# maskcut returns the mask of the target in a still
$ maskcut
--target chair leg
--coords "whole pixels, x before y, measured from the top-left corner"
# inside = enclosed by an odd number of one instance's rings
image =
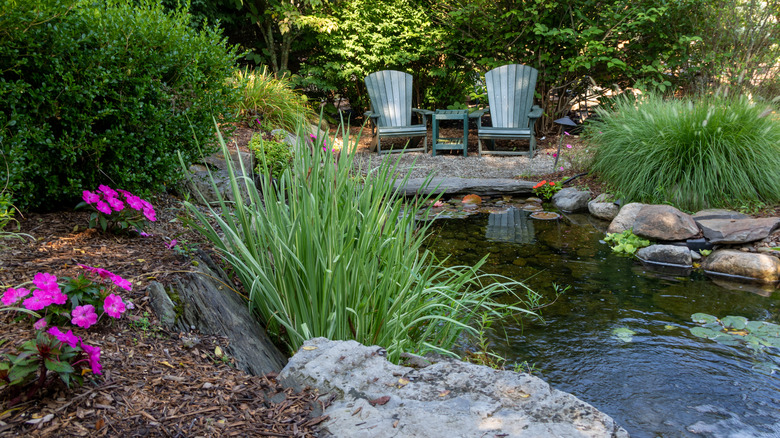
[[[481,157],[482,155],[482,142],[481,138],[478,137],[478,156]]]
[[[380,155],[382,154],[381,149],[381,139],[378,133],[377,134],[377,151],[378,155]]]
[[[535,134],[531,133],[529,141],[529,159],[533,159],[536,145],[536,141]]]

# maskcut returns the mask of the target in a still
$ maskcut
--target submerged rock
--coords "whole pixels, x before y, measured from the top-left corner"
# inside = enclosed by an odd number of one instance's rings
[[[702,267],[707,273],[721,274],[758,280],[765,282],[775,282],[780,281],[780,259],[766,254],[745,252],[734,250],[717,250],[708,256]]]
[[[564,188],[557,192],[552,198],[552,203],[554,207],[566,212],[576,213],[579,212],[584,212],[588,210],[588,202],[591,198],[591,194],[590,191],[582,191],[575,188]]]
[[[446,438],[491,436],[516,437],[629,437],[628,433],[614,422],[612,418],[570,394],[555,390],[539,378],[523,373],[496,370],[483,366],[445,359],[419,370],[392,364],[385,359],[383,349],[377,346],[367,347],[353,341],[330,341],[324,338],[316,338],[308,341],[290,360],[279,376],[282,382],[296,385],[307,385],[323,393],[331,393],[336,397],[324,413],[330,417],[320,431],[320,437],[439,437]]]
[[[633,226],[633,233],[638,236],[651,239],[669,241],[685,240],[693,237],[699,234],[700,230],[691,216],[671,206],[665,205],[646,205],[637,212],[636,219]]]
[[[653,245],[639,249],[635,255],[643,261],[688,267],[692,267],[692,259],[691,252],[687,246],[665,245]]]

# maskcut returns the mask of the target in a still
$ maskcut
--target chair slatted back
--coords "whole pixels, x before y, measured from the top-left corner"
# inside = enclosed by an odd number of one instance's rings
[[[485,74],[492,126],[498,128],[529,128],[529,120],[527,116],[532,107],[535,88],[538,75],[538,71],[532,67],[516,64],[512,64],[496,68],[489,71]]]
[[[377,120],[377,126],[384,127],[411,126],[412,113],[412,75],[404,72],[388,70],[371,73],[365,78],[365,82],[371,103],[371,111],[381,114]]]

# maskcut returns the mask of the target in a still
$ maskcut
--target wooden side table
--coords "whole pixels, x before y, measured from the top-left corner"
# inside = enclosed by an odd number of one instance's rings
[[[436,110],[432,117],[432,156],[436,156],[437,151],[444,150],[462,150],[465,158],[467,155],[468,141],[468,123],[469,115],[467,110]],[[455,138],[451,137],[440,137],[439,124],[440,120],[463,120],[463,136]]]

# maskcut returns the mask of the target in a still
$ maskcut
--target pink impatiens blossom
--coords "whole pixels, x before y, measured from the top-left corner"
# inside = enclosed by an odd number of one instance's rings
[[[47,332],[61,342],[66,344],[73,348],[77,348],[78,345],[81,340],[82,339],[77,336],[70,330],[66,333],[62,333],[56,326],[52,326]]]
[[[173,249],[178,243],[179,242],[175,239],[172,239],[172,240],[164,246],[169,249]]]
[[[59,291],[59,286],[57,282],[57,277],[52,274],[39,272],[34,275],[33,283],[40,289],[46,291]]]
[[[107,215],[111,215],[112,211],[110,205],[105,202],[101,200],[96,203],[95,207],[98,211]]]
[[[117,198],[107,198],[106,201],[113,210],[118,212],[124,209],[124,203],[120,200]]]
[[[113,274],[109,277],[111,280],[117,287],[130,291],[132,290],[132,286],[131,282],[125,279],[118,275],[114,274]]]
[[[20,299],[30,294],[30,290],[23,288],[14,289],[16,288],[9,288],[4,292],[2,299],[2,303],[6,306],[11,306],[17,304]]]
[[[47,319],[42,318],[33,324],[33,328],[37,330],[42,330],[46,328],[48,324],[46,320]]]
[[[569,150],[570,148],[571,150],[572,146],[571,144],[567,144],[566,146]]]
[[[112,197],[116,197],[119,195],[116,191],[105,185],[99,185],[98,190],[102,193],[107,197],[111,198]]]
[[[105,313],[114,318],[120,318],[122,313],[126,310],[126,306],[120,297],[114,294],[110,294],[105,298],[104,305],[104,309]]]
[[[86,354],[87,354],[91,369],[94,374],[98,375],[102,375],[102,367],[100,363],[99,364],[101,351],[99,347],[95,347],[82,343],[81,342],[81,347]]]
[[[34,291],[32,296],[28,298],[23,301],[23,305],[26,309],[34,311],[40,310],[52,304],[52,301],[49,293],[43,290],[39,289]]]
[[[151,208],[144,208],[143,211],[144,216],[150,221],[152,222],[156,221],[156,215],[155,211]]]
[[[88,191],[84,190],[82,196],[83,201],[88,204],[93,204],[98,202],[99,200],[100,202],[100,197],[98,194]]]
[[[63,293],[58,289],[56,290],[47,292],[48,299],[51,304],[64,305],[67,301],[67,295]]]
[[[138,211],[143,210],[144,206],[139,197],[131,195],[127,196],[126,195],[126,200],[129,207],[133,209]]]
[[[71,321],[73,324],[86,329],[93,325],[97,322],[97,314],[95,313],[95,309],[93,305],[83,305],[77,307],[73,309],[72,314],[72,319]]]

